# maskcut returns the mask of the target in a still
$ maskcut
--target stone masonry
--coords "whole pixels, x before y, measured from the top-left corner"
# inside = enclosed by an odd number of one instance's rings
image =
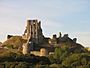
[[[23,35],[23,39],[29,39],[27,38],[32,39],[33,43],[37,44],[42,43],[42,42],[44,38],[43,33],[42,35],[41,22],[37,20],[27,20],[27,25],[25,31]]]

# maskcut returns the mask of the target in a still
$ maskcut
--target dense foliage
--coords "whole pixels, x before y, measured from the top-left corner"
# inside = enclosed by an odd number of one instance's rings
[[[90,53],[86,52],[88,53],[77,53],[69,52],[68,48],[66,47],[62,47],[64,48],[57,47],[55,50],[54,54],[52,54],[47,57],[41,56],[43,57],[33,55],[31,54],[24,55],[20,53],[7,52],[7,54],[0,56],[0,68],[53,68],[51,67],[56,68],[90,68]]]
[[[33,55],[31,54],[24,55],[20,52],[18,52],[18,46],[23,45],[21,44],[27,41],[24,40],[20,38],[22,37],[14,37],[10,38],[10,40],[7,40],[11,43],[7,44],[7,42],[4,43],[5,46],[9,48],[10,49],[4,50],[0,50],[0,68],[90,68],[90,52],[88,52],[84,47],[80,46],[80,44],[75,45],[72,43],[71,45],[71,42],[66,42],[62,43],[62,46],[60,47],[56,47],[54,53],[55,54],[51,54],[46,57],[42,56],[43,57]],[[14,39],[14,41],[13,43],[12,39]],[[20,45],[18,44],[19,42],[20,44]],[[72,46],[73,44],[73,48]],[[13,44],[14,42],[14,45]]]
[[[49,66],[50,62],[48,58],[43,56],[42,57],[31,55],[33,54],[29,55],[31,54],[26,55],[13,53],[8,53],[8,54],[4,56],[0,56],[0,68],[31,68],[36,65],[39,64],[44,65],[48,64]]]
[[[90,53],[88,52],[84,53],[80,53],[76,52],[78,53],[74,52],[69,52],[69,49],[67,47],[61,48],[59,47],[55,49],[54,55],[49,55],[49,58],[51,62],[51,64],[56,64],[51,66],[54,66],[58,68],[90,68]]]

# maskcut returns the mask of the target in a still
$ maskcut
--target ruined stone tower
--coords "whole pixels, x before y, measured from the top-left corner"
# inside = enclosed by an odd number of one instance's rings
[[[24,38],[22,39],[29,39],[27,38],[32,39],[32,42],[36,44],[38,44],[42,43],[42,42],[44,38],[43,33],[42,35],[41,22],[37,20],[27,20],[27,25],[24,33],[22,37]]]

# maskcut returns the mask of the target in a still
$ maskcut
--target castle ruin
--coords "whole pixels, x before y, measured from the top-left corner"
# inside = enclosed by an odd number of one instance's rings
[[[54,34],[52,38],[50,38],[44,37],[43,32],[42,34],[41,21],[35,20],[27,20],[27,24],[26,28],[22,37],[23,39],[27,40],[27,42],[23,44],[23,51],[22,49],[24,55],[25,54],[30,53],[30,51],[40,51],[41,56],[42,55],[45,55],[47,53],[45,52],[50,52],[54,51],[55,47],[63,45],[62,44],[62,42],[69,41],[77,42],[76,41],[76,39],[74,39],[74,41],[69,38],[68,35],[69,34],[65,34],[62,38],[62,35],[60,31],[59,36],[58,38],[56,34]],[[42,49],[43,48],[45,49]]]
[[[23,39],[27,40],[27,43],[24,43],[23,46],[23,54],[27,54],[28,53],[32,50],[35,50],[35,47],[33,47],[39,45],[43,43],[44,38],[41,27],[41,22],[37,20],[27,20],[27,24],[26,28],[22,37]]]
[[[42,35],[41,22],[37,20],[27,20],[27,25],[24,33],[22,37],[24,39],[28,39],[26,40],[31,39],[33,43],[38,44],[42,43],[42,42],[44,38],[43,33]]]

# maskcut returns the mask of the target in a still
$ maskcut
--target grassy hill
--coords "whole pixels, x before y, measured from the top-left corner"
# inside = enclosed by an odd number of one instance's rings
[[[59,47],[63,48],[63,47],[67,47],[69,49],[70,52],[79,52],[80,53],[80,52],[86,52],[87,50],[81,44],[78,44],[79,43],[73,42],[73,40],[68,37],[67,38],[64,38],[62,37],[60,40],[61,40]],[[2,44],[3,45],[3,47],[9,48],[8,49],[19,49],[19,48],[22,48],[23,43],[26,43],[28,41],[23,39],[23,40],[21,36],[12,36],[11,38],[8,39]],[[46,47],[46,45],[44,45],[44,47],[48,48],[48,50],[53,50],[54,51],[55,48],[50,49],[52,47],[48,46],[48,47]],[[42,45],[40,45],[37,47],[37,44],[35,48],[39,48],[39,46],[41,46],[41,49],[43,46]]]
[[[25,44],[27,40],[22,39],[22,37],[20,36],[14,36],[4,42],[2,45],[4,46],[2,47],[14,48],[12,49],[17,49],[23,45],[24,42]]]
[[[63,39],[62,38],[60,43],[61,45],[60,47],[56,47],[54,52],[55,53],[47,56],[48,57],[43,57],[35,56],[31,54],[24,55],[20,52],[18,52],[19,47],[20,47],[24,44],[22,43],[26,43],[28,41],[21,38],[23,37],[19,36],[14,36],[12,37],[7,40],[2,44],[4,48],[1,48],[0,51],[0,67],[3,68],[4,68],[4,66],[5,64],[5,68],[9,67],[8,68],[14,67],[13,68],[19,67],[18,68],[22,67],[20,68],[90,68],[90,54],[82,45],[75,42],[69,38]]]

